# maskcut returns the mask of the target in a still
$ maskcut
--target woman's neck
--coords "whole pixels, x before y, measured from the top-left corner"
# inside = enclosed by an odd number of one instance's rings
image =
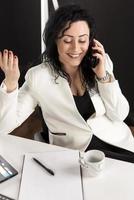
[[[70,79],[70,87],[73,95],[80,96],[82,96],[84,93],[86,89],[84,85],[83,84],[83,76],[81,70],[81,68],[79,67],[74,68],[76,67],[68,68],[67,66],[66,68],[64,67],[65,72],[69,75]]]
[[[79,76],[80,74],[80,67],[78,66],[74,67],[76,66],[72,67],[64,66],[64,71],[69,75],[71,79],[73,79]]]

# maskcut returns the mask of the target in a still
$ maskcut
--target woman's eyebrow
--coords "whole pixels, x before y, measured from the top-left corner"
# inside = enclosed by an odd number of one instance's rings
[[[89,38],[89,35],[87,34],[82,34],[84,35],[80,35],[79,37],[88,36]]]
[[[68,35],[70,34],[64,34],[64,36],[67,36],[72,38],[76,36]],[[83,34],[78,36],[79,37],[88,36],[89,38],[89,35],[87,34]]]

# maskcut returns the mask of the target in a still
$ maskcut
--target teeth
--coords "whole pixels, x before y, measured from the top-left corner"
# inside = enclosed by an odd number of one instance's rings
[[[75,55],[77,54],[73,55],[75,54],[69,54],[69,56],[73,57],[71,58],[75,58],[79,57],[79,54]]]

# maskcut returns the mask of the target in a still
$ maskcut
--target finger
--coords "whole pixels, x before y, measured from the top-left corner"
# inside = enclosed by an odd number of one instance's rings
[[[8,50],[6,48],[3,52],[3,68],[7,68],[8,60]]]
[[[105,48],[103,46],[98,40],[94,39],[95,45],[100,46],[98,47]]]
[[[93,56],[100,60],[102,60],[103,56],[102,55],[98,53],[94,53]]]
[[[95,47],[92,47],[93,51],[93,53],[99,53],[103,55],[105,54],[105,52],[103,48],[101,47],[97,47],[99,46]]]
[[[15,55],[13,58],[13,68],[18,68],[18,57]]]
[[[0,51],[0,66],[2,70],[3,68],[1,67],[3,67],[2,54]]]
[[[13,67],[13,52],[11,51],[9,51],[8,57],[9,55],[8,60],[8,65],[11,70]]]

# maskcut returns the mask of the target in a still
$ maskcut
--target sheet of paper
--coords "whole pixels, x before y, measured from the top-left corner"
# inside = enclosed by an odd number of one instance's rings
[[[47,152],[41,153],[29,153],[25,155],[24,162],[23,170],[22,174],[22,178],[20,187],[19,200],[64,200],[83,200],[82,186],[80,168],[78,160],[79,160],[79,152],[77,151],[70,150],[68,151]],[[34,157],[50,168],[54,171],[55,175],[53,176],[49,174],[40,166],[32,159]]]

